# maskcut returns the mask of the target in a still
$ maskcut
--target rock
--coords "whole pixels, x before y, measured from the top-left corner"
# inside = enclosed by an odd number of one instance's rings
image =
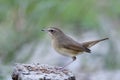
[[[60,67],[56,67],[45,64],[16,64],[14,68],[12,76],[12,80],[76,80],[75,77],[72,72],[66,69],[61,69]]]

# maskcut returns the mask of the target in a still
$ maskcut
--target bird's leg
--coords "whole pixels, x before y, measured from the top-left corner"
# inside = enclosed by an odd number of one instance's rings
[[[69,65],[76,60],[76,56],[73,56],[72,59],[74,59],[62,67],[63,70],[66,66],[68,66]]]

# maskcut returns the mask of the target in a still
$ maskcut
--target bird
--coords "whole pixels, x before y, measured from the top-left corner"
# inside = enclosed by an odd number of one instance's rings
[[[64,68],[76,60],[76,56],[83,53],[84,52],[91,53],[91,52],[90,48],[99,42],[106,40],[110,39],[109,38],[105,38],[91,41],[80,43],[76,41],[67,35],[60,29],[56,27],[50,27],[46,29],[42,29],[42,31],[44,31],[48,33],[50,35],[53,48],[55,49],[55,51],[65,56],[71,57],[72,59],[73,60],[61,68]]]

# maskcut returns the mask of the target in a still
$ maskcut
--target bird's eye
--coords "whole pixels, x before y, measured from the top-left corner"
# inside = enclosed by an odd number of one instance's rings
[[[50,32],[54,32],[54,30],[49,30]]]

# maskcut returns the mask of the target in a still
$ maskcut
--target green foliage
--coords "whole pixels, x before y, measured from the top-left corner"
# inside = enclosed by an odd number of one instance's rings
[[[99,1],[101,0],[0,0],[0,59],[1,63],[2,63],[7,65],[15,62],[25,62],[30,59],[33,54],[35,47],[38,43],[43,37],[44,36],[40,29],[42,29],[52,24],[52,25],[56,24],[58,25],[62,25],[64,29],[70,29],[75,31],[77,36],[80,31],[83,31],[83,33],[85,29],[89,30],[93,30],[95,29],[99,30],[98,33],[101,32],[105,32],[101,30],[100,23],[98,19],[99,15],[104,13],[110,17],[114,17],[118,19],[119,19],[120,13],[120,0],[106,0],[104,4],[100,5],[102,4],[99,3],[105,0]],[[15,58],[18,56],[17,52],[19,52],[24,45],[32,43],[33,42],[34,42],[33,46],[30,51],[30,54],[23,57],[20,61],[17,59]],[[105,67],[110,68],[117,68],[116,66],[118,65],[116,61],[117,60],[113,60],[113,56],[115,57],[117,55],[112,55],[112,56],[107,55],[105,59]],[[109,53],[113,54],[115,51]],[[2,80],[2,78],[0,75],[0,80]],[[114,48],[113,46],[110,50]]]
[[[103,10],[101,11],[103,11],[108,15],[111,17],[116,17],[114,18],[119,17],[120,11],[119,6],[120,8],[120,0],[109,0],[108,4],[107,2],[106,5],[103,6]]]

